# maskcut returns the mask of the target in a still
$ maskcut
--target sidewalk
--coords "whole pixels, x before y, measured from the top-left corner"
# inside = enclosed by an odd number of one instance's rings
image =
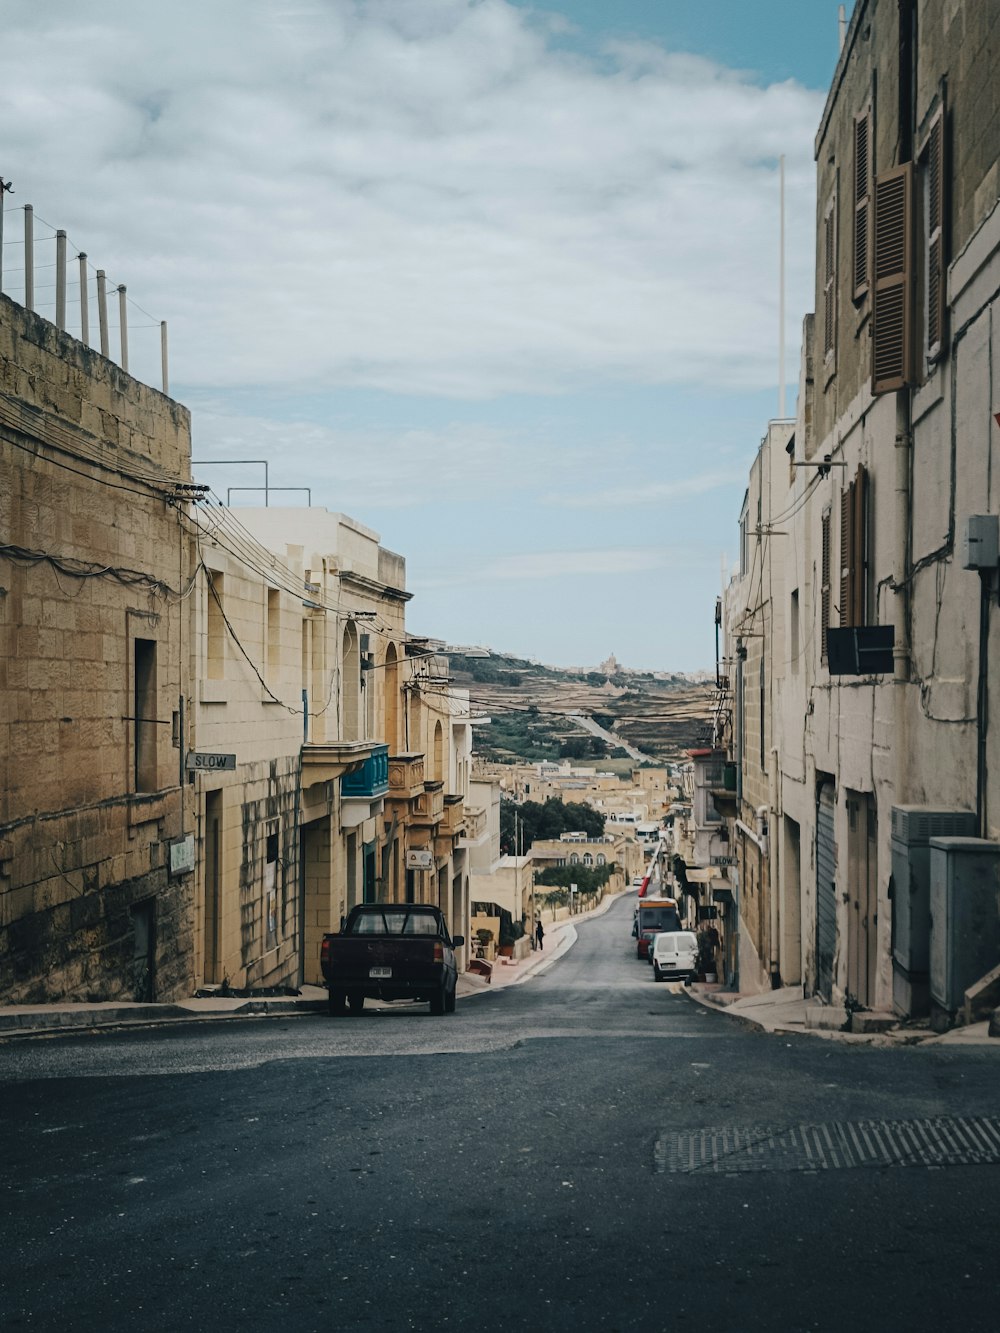
[[[895,1014],[860,1012],[850,1013],[841,1007],[826,1005],[814,998],[804,998],[801,985],[758,994],[740,994],[725,990],[721,986],[695,982],[683,990],[692,1000],[706,1008],[720,1009],[741,1022],[771,1033],[798,1033],[846,1042],[885,1045],[985,1045],[1000,1051],[1000,1039],[989,1035],[990,1022],[984,1021],[938,1034],[925,1024],[901,1021]]]
[[[103,1002],[0,1006],[0,1039],[74,1030],[147,1026],[168,1022],[199,1022],[253,1016],[324,1012],[328,1009],[326,988],[306,984],[298,995],[258,997],[222,996],[194,997],[172,1003]],[[491,982],[468,971],[458,977],[457,995],[460,1000],[487,991],[523,982],[540,973],[566,952],[576,940],[575,922],[608,910],[615,898],[609,895],[596,910],[552,925],[546,932],[545,947],[515,964],[494,963]]]

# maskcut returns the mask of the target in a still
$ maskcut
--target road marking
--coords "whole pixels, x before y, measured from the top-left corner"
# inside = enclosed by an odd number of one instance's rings
[[[663,1132],[654,1144],[655,1173],[691,1173],[734,1174],[764,1171],[812,1171],[893,1166],[939,1166],[1000,1164],[1000,1117],[934,1117],[925,1119],[841,1121],[779,1129],[758,1126],[713,1128],[675,1133]]]

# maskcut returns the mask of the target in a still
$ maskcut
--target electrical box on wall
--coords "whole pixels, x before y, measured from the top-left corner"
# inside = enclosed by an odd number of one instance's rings
[[[989,514],[967,515],[961,530],[960,554],[962,567],[966,569],[994,569],[1000,559],[1000,516]]]

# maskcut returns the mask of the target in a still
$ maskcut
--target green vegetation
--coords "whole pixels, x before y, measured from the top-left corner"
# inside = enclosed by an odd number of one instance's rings
[[[587,805],[575,802],[565,802],[556,798],[549,798],[543,803],[528,800],[520,804],[507,800],[501,801],[501,853],[506,854],[521,854],[527,851],[535,840],[556,839],[566,832],[585,832],[592,838],[600,838],[604,834],[605,816]],[[517,840],[515,845],[515,815],[517,820]]]

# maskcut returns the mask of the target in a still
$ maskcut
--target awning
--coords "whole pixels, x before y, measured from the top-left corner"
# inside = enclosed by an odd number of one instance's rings
[[[715,902],[725,904],[735,904],[735,899],[732,887],[727,887],[713,886],[713,897]]]
[[[713,878],[717,878],[718,873],[715,868],[697,868],[687,867],[685,877],[688,883],[709,884],[712,882]]]

